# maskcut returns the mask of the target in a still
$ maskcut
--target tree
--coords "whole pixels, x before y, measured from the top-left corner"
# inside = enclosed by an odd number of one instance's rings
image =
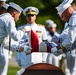
[[[13,2],[17,3],[18,4],[23,8],[25,8],[29,6],[33,6],[38,8],[39,10],[39,16],[38,14],[36,22],[42,24],[46,25],[45,24],[45,20],[50,19],[54,20],[55,22],[55,24],[56,22],[58,26],[59,27],[57,28],[62,30],[63,28],[63,24],[64,24],[60,19],[57,14],[57,12],[55,8],[57,6],[63,1],[61,0],[8,0],[8,2],[7,3],[12,1]],[[26,22],[25,18],[22,14],[21,17],[19,21],[17,23],[17,27],[20,25],[25,24],[23,23],[27,23]],[[76,0],[73,1],[76,2]]]

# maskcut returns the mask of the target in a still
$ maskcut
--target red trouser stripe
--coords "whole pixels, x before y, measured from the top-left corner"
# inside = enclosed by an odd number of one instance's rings
[[[38,36],[33,32],[35,31],[31,30],[31,46],[32,48],[31,52],[39,52],[39,41]]]

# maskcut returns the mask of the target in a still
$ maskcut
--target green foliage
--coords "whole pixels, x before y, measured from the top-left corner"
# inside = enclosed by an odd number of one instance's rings
[[[58,29],[61,29],[62,31],[63,27],[63,23],[60,19],[57,14],[57,12],[55,8],[57,6],[63,1],[61,0],[8,0],[8,2],[7,3],[12,1],[13,2],[17,3],[18,4],[23,8],[25,8],[29,6],[33,6],[38,8],[39,10],[39,16],[38,14],[36,22],[39,23],[46,25],[45,24],[45,20],[50,19],[54,20],[57,24],[58,25]],[[17,27],[27,22],[26,21],[26,20],[24,16],[23,15],[19,18],[21,19],[17,22]],[[73,1],[76,3],[76,0]]]
[[[16,66],[17,67],[13,66],[15,67],[11,66],[9,66],[8,70],[8,74],[6,75],[16,75],[17,72],[20,68]]]

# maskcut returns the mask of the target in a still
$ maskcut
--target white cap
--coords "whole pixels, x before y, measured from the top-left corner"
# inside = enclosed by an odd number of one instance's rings
[[[72,0],[64,0],[60,5],[56,7],[57,10],[59,15],[61,15],[67,8],[71,6],[71,3],[74,1]]]
[[[15,9],[21,13],[23,10],[20,6],[12,2],[11,3],[10,1],[9,6]]]
[[[9,5],[5,3],[5,4],[2,5],[2,7],[5,7],[3,8],[8,9]]]
[[[53,22],[55,21],[50,20],[46,20],[46,22],[45,22],[48,26],[47,25],[48,28],[52,27],[56,27],[57,25]]]
[[[5,2],[7,0],[0,0],[0,1],[4,1]]]
[[[27,16],[25,15],[27,14],[33,14],[38,15],[39,11],[36,7],[28,7],[23,10],[23,15]]]

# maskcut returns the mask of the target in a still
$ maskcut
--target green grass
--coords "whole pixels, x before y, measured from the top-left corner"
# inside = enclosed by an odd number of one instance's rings
[[[8,74],[6,75],[16,75],[17,71],[21,68],[13,66],[9,66],[8,70]]]

